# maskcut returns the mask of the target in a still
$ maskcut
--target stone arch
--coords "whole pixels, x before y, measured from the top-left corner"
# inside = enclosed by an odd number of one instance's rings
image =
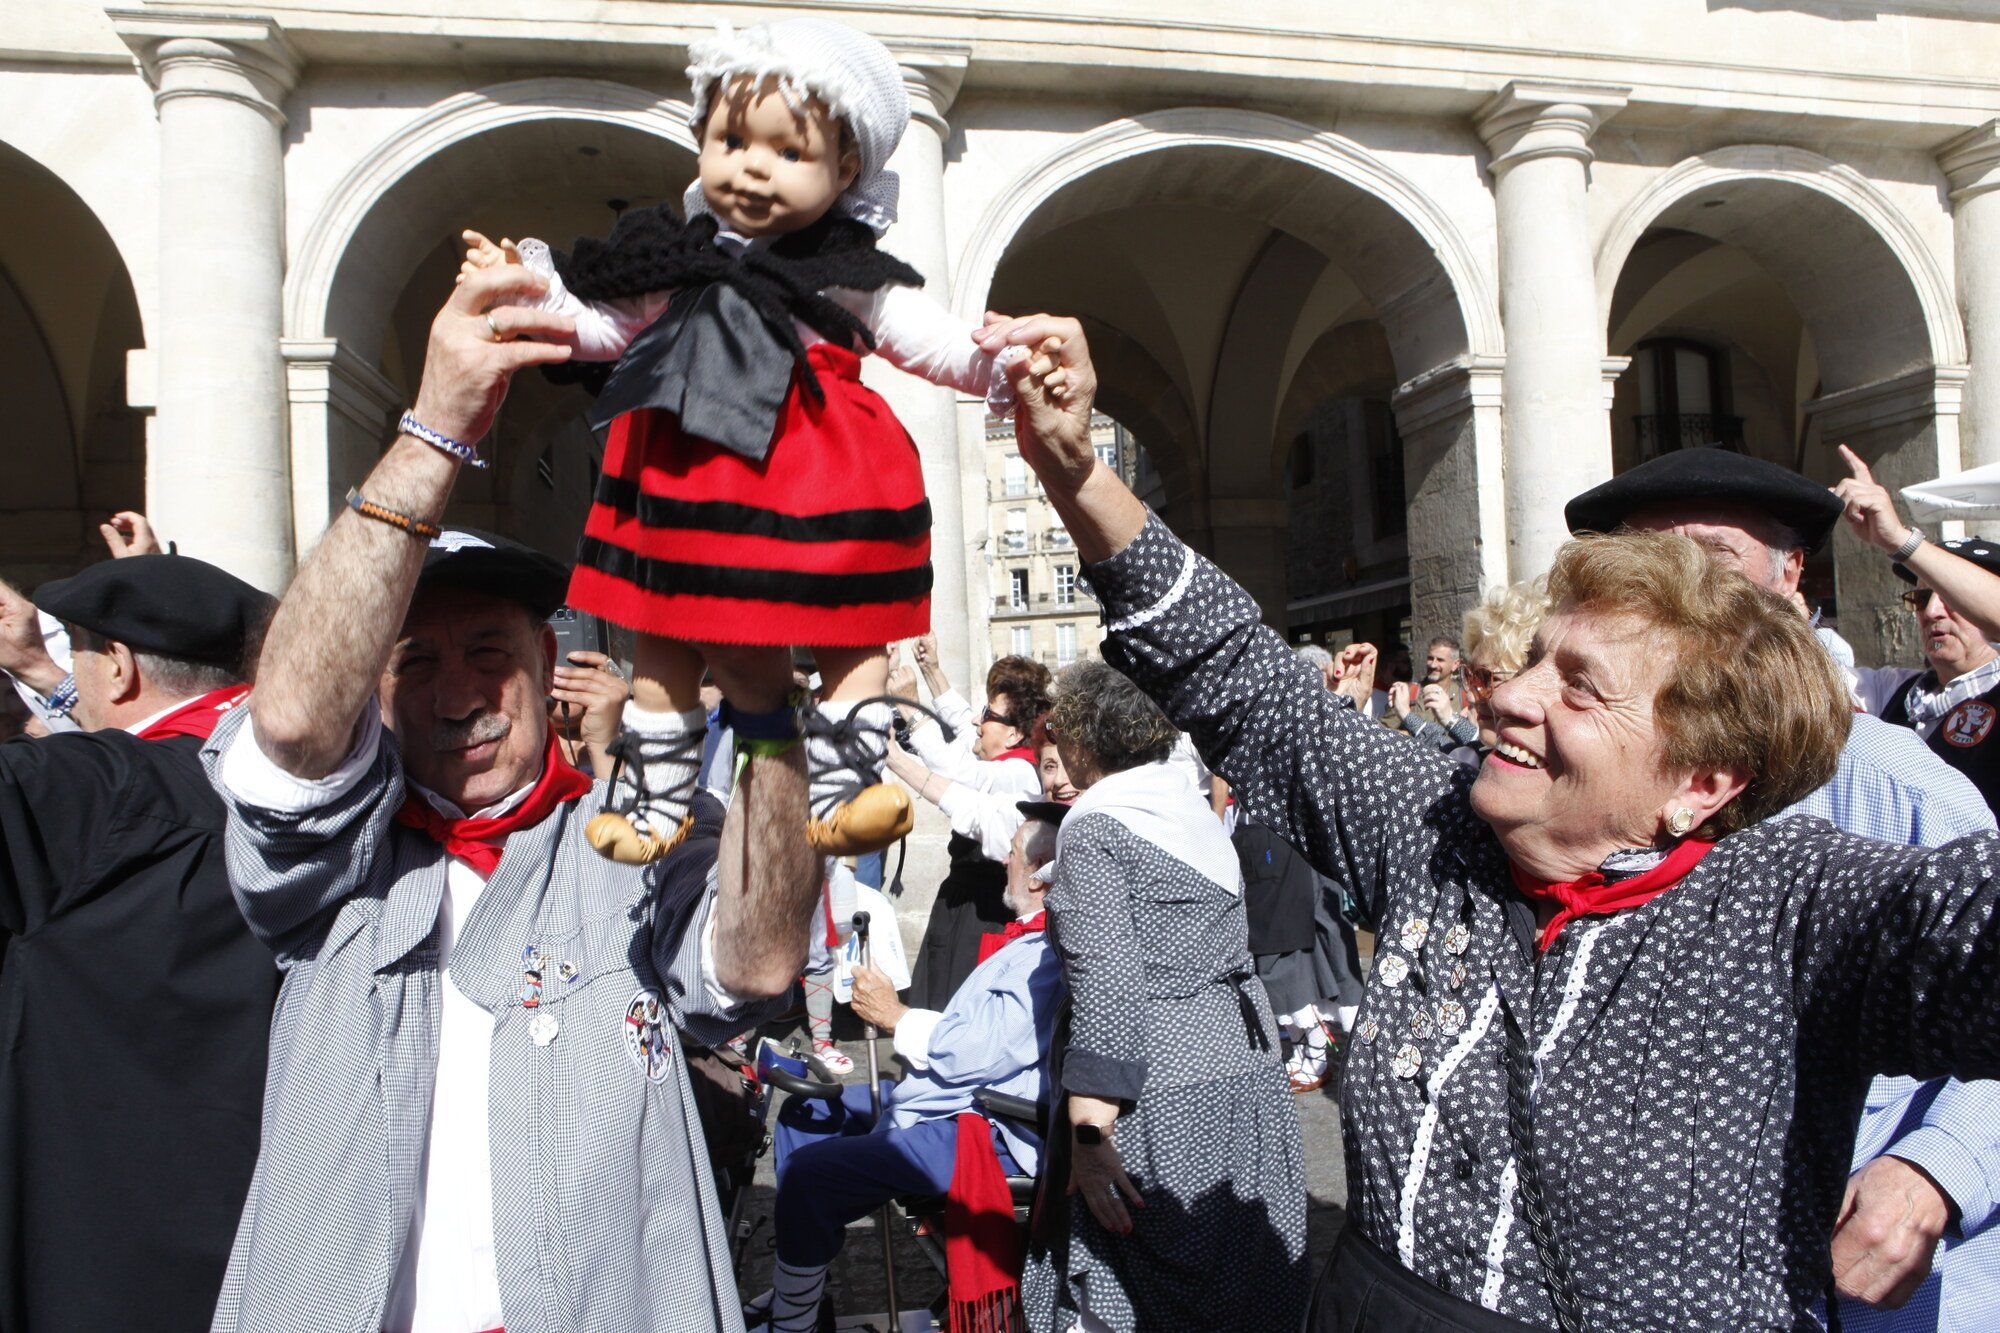
[[[308,229],[286,279],[285,326],[288,338],[327,337],[334,293],[342,268],[367,220],[398,185],[440,153],[495,130],[545,120],[583,121],[628,128],[659,137],[693,155],[697,146],[687,122],[692,109],[687,102],[611,81],[564,77],[512,81],[462,93],[436,103],[367,154],[338,183]]]

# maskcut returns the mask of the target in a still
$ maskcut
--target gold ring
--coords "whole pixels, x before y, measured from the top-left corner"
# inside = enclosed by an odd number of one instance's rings
[[[504,336],[497,326],[490,312],[486,312],[483,316],[493,336],[493,340],[497,342],[505,340]]]

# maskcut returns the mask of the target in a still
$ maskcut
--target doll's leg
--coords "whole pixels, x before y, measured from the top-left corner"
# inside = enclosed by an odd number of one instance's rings
[[[600,853],[620,862],[645,864],[680,844],[691,824],[690,805],[697,784],[707,726],[699,692],[704,659],[690,644],[643,634],[635,646],[632,697],[625,706],[620,737],[611,746],[617,760],[604,812],[591,821],[585,836]]]
[[[869,648],[815,648],[813,652],[823,683],[815,720],[808,726],[808,760],[812,819],[809,831],[816,850],[828,855],[847,856],[882,850],[909,832],[915,819],[906,790],[881,778],[894,710],[886,698],[889,664],[886,647]]]

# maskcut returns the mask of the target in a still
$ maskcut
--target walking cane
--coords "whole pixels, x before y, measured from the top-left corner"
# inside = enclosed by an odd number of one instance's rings
[[[891,1225],[892,1205],[884,1203],[878,1219],[881,1238],[887,1307],[887,1320],[890,1333],[900,1333],[900,1314],[897,1297]],[[878,1035],[875,1025],[864,1020],[870,1097],[874,1122],[879,1124],[882,1112],[876,1043]],[[860,946],[860,961],[863,966],[872,966],[872,951],[868,934],[870,915],[865,911],[857,911],[851,921]]]

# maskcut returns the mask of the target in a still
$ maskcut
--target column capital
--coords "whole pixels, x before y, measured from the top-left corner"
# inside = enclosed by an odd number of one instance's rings
[[[1631,356],[1607,356],[1600,363],[1605,408],[1608,413],[1614,406],[1616,386],[1618,380],[1629,367],[1633,359]]]
[[[1937,151],[1937,159],[1948,180],[1953,202],[2000,188],[2000,118],[1987,122],[1954,138]]]
[[[1875,431],[1941,417],[1959,416],[1969,371],[1963,366],[1924,367],[1888,379],[1814,398],[1804,405],[1804,412],[1817,419],[1823,439],[1855,441]]]
[[[1594,158],[1588,143],[1598,128],[1627,103],[1631,89],[1609,85],[1511,81],[1475,112],[1474,127],[1494,155],[1488,168],[1497,174],[1522,162],[1548,156],[1570,156],[1588,165]]]
[[[281,127],[285,123],[282,102],[297,80],[303,62],[275,18],[255,15],[171,14],[147,10],[109,9],[107,13],[155,90],[156,107],[180,97],[213,97],[234,101],[252,108]]]
[[[1399,385],[1390,399],[1399,432],[1407,438],[1439,421],[1451,421],[1479,408],[1498,409],[1502,403],[1502,385],[1505,357],[1467,354],[1436,366]]]
[[[950,131],[946,117],[962,85],[970,61],[970,48],[965,46],[897,44],[890,47],[899,64],[910,101],[912,119],[927,125],[942,138]]]

